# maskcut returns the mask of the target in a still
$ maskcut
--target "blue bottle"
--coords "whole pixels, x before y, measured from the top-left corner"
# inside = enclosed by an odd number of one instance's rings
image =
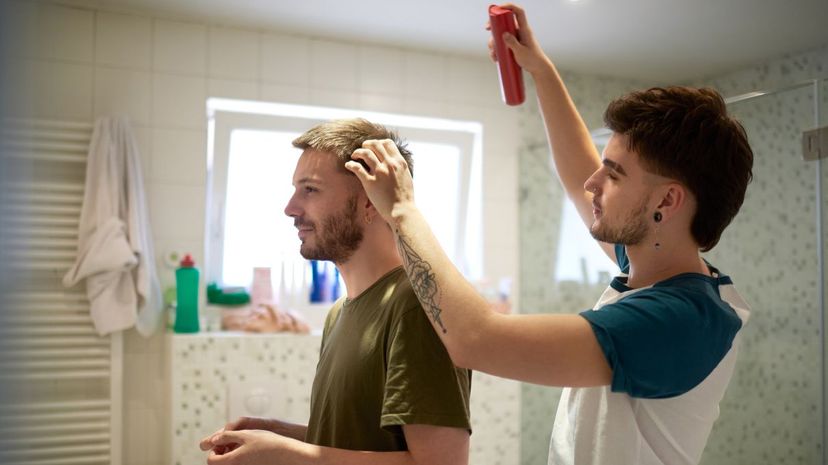
[[[179,333],[195,333],[199,331],[198,298],[199,270],[194,267],[194,261],[188,253],[182,260],[179,267],[176,271],[177,304],[176,311],[176,316],[174,326],[174,332]]]

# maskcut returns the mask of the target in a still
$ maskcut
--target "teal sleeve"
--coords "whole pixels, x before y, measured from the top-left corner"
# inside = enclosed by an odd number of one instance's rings
[[[685,290],[652,288],[638,292],[615,303],[606,305],[597,310],[589,310],[579,314],[589,321],[613,373],[611,387],[614,392],[624,392],[633,397],[648,398],[667,398],[683,394],[702,382],[715,368],[731,348],[735,335],[741,327],[741,321],[731,307],[713,300],[702,290]]]

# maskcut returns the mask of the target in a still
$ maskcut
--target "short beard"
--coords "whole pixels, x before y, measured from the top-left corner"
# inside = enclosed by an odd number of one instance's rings
[[[353,196],[348,199],[342,212],[324,219],[318,229],[314,224],[314,230],[316,237],[316,247],[312,249],[303,244],[299,250],[303,257],[310,260],[318,260],[331,261],[338,264],[346,262],[358,248],[362,241],[364,236],[363,228],[356,217],[357,207],[357,197]]]
[[[593,224],[590,228],[591,235],[597,240],[605,243],[632,246],[640,244],[645,238],[649,230],[649,226],[645,212],[647,211],[647,204],[649,199],[645,198],[636,210],[632,212],[619,228],[614,228],[610,225],[605,224],[598,227]]]

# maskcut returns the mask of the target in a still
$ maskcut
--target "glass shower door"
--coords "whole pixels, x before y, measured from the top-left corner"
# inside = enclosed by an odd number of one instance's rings
[[[815,161],[805,161],[802,154],[802,131],[814,128],[817,122],[817,88],[812,83],[734,101],[729,104],[730,110],[745,126],[754,154],[754,176],[741,211],[724,234],[720,244],[705,258],[731,277],[752,308],[751,317],[743,331],[736,371],[721,406],[721,411],[702,460],[702,464],[814,464],[822,462],[824,434],[823,380],[824,346],[822,339],[824,278],[820,256],[826,254],[820,236],[826,228],[820,225],[819,207],[826,199],[819,192],[819,176],[826,180],[825,170]]]
[[[819,196],[822,208],[820,212],[822,245],[821,258],[821,273],[822,339],[822,382],[821,386],[822,396],[822,464],[828,463],[828,451],[826,447],[828,443],[828,388],[828,349],[828,342],[825,337],[828,333],[828,319],[826,315],[828,311],[828,270],[828,230],[828,137],[824,137],[821,144],[822,158],[818,163],[820,170],[818,174],[821,180]],[[817,86],[816,107],[815,111],[820,127],[828,129],[828,78],[821,80]]]

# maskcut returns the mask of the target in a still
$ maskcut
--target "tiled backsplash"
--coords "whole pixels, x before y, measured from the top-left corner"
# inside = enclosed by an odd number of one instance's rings
[[[322,336],[285,334],[255,335],[236,333],[205,333],[195,335],[168,335],[166,340],[169,401],[168,416],[165,420],[169,428],[169,463],[173,465],[192,465],[205,463],[206,454],[198,448],[199,440],[242,414],[277,418],[306,425],[309,413],[311,389]],[[520,387],[519,383],[475,372],[473,376],[471,402],[472,427],[470,465],[517,465],[520,461]]]

